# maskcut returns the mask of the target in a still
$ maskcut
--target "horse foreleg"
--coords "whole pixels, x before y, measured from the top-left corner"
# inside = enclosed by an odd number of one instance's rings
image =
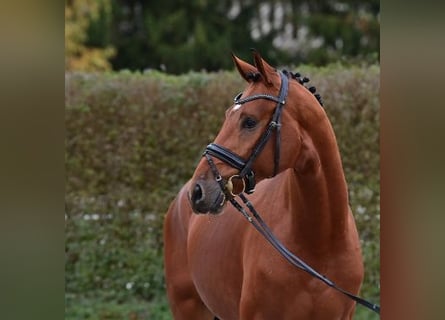
[[[190,277],[187,266],[178,261],[172,266],[166,268],[166,272],[167,292],[172,313],[175,320],[188,320],[192,319],[201,320],[210,320],[214,319],[214,316],[208,309],[202,301],[194,286],[193,282]]]
[[[215,319],[213,315],[207,308],[203,303],[200,298],[194,290],[194,288],[184,288],[175,292],[170,291],[169,296],[170,304],[174,319],[177,320],[188,320],[192,319],[201,320],[210,320]],[[179,293],[183,290],[187,291],[186,295]]]

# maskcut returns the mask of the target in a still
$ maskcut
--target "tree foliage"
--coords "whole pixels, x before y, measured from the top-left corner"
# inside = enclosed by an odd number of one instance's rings
[[[67,52],[68,62],[74,56],[74,62],[68,65],[68,69],[78,69],[78,64],[89,65],[91,60],[99,61],[96,65],[110,63],[114,70],[122,69],[141,70],[149,68],[165,70],[171,73],[180,73],[188,71],[205,69],[210,71],[232,68],[232,63],[225,57],[232,51],[241,56],[247,56],[249,49],[253,47],[260,51],[273,64],[290,64],[309,63],[317,65],[324,65],[332,61],[358,59],[374,62],[379,59],[379,16],[380,6],[378,0],[280,0],[257,1],[249,0],[222,0],[218,1],[198,0],[173,0],[153,1],[131,0],[73,0],[71,5],[67,4]],[[90,58],[89,62],[77,63],[83,59]],[[116,49],[114,56],[110,48]],[[92,59],[99,56],[102,60]]]
[[[104,30],[111,22],[111,4],[109,0],[73,0],[66,2],[65,9],[65,69],[70,70],[95,71],[101,71],[110,70],[112,67],[109,59],[115,54],[115,50],[112,45],[104,39],[98,46],[90,42],[90,37],[95,33],[95,28],[101,24]]]

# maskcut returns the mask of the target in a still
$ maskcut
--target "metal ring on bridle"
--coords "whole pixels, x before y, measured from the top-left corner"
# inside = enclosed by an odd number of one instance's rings
[[[244,192],[246,188],[246,185],[244,179],[239,175],[232,175],[227,181],[226,185],[225,186],[226,189],[232,197],[235,197],[240,194]],[[240,179],[238,180],[242,181],[242,189],[240,192],[234,193],[233,190],[233,184],[232,179],[238,179]]]

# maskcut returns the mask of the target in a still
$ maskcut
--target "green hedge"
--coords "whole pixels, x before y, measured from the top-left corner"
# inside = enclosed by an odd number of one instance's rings
[[[136,73],[123,71],[118,73],[98,74],[66,73],[66,276],[66,319],[115,319],[170,319],[166,302],[162,264],[162,223],[164,214],[170,202],[185,181],[191,176],[203,149],[214,138],[224,118],[224,111],[230,105],[235,94],[242,90],[244,83],[235,72],[203,73],[191,73],[179,76],[166,75],[158,72]],[[365,258],[366,275],[361,294],[374,301],[379,302],[379,72],[379,66],[347,67],[333,65],[323,68],[302,67],[297,70],[309,77],[322,95],[325,107],[336,133],[349,186],[350,200],[358,225]]]

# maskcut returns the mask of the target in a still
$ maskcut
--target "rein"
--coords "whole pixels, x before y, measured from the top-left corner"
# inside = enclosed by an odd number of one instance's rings
[[[250,202],[243,193],[252,194],[255,189],[255,184],[254,173],[252,169],[252,164],[264,147],[271,136],[273,131],[276,130],[276,136],[273,177],[277,174],[280,157],[280,137],[281,117],[282,107],[284,106],[288,91],[288,76],[282,72],[279,72],[281,79],[281,85],[278,97],[266,94],[258,94],[241,99],[242,93],[238,94],[234,100],[235,104],[243,104],[258,99],[264,99],[275,101],[277,105],[271,120],[266,130],[259,140],[247,162],[238,155],[227,149],[217,144],[213,143],[209,144],[203,154],[206,158],[213,174],[221,189],[228,198],[230,202],[267,241],[291,264],[323,282],[330,287],[338,291],[356,302],[373,311],[380,314],[380,306],[372,303],[339,287],[325,276],[321,274],[291,252],[278,240]],[[225,184],[212,158],[213,156],[239,170],[240,173],[229,178],[227,184]],[[242,179],[243,183],[243,190],[237,194],[232,193],[232,189],[229,185],[234,177]],[[251,214],[248,213],[244,207],[235,200],[235,196],[239,196]]]
[[[291,252],[278,240],[247,198],[242,192],[239,196],[252,214],[251,216],[234,198],[229,200],[231,203],[255,228],[285,259],[294,266],[306,272],[312,276],[320,280],[330,287],[340,292],[356,302],[373,311],[380,315],[380,306],[372,303],[339,287],[332,281],[325,276],[319,273],[297,256]]]

